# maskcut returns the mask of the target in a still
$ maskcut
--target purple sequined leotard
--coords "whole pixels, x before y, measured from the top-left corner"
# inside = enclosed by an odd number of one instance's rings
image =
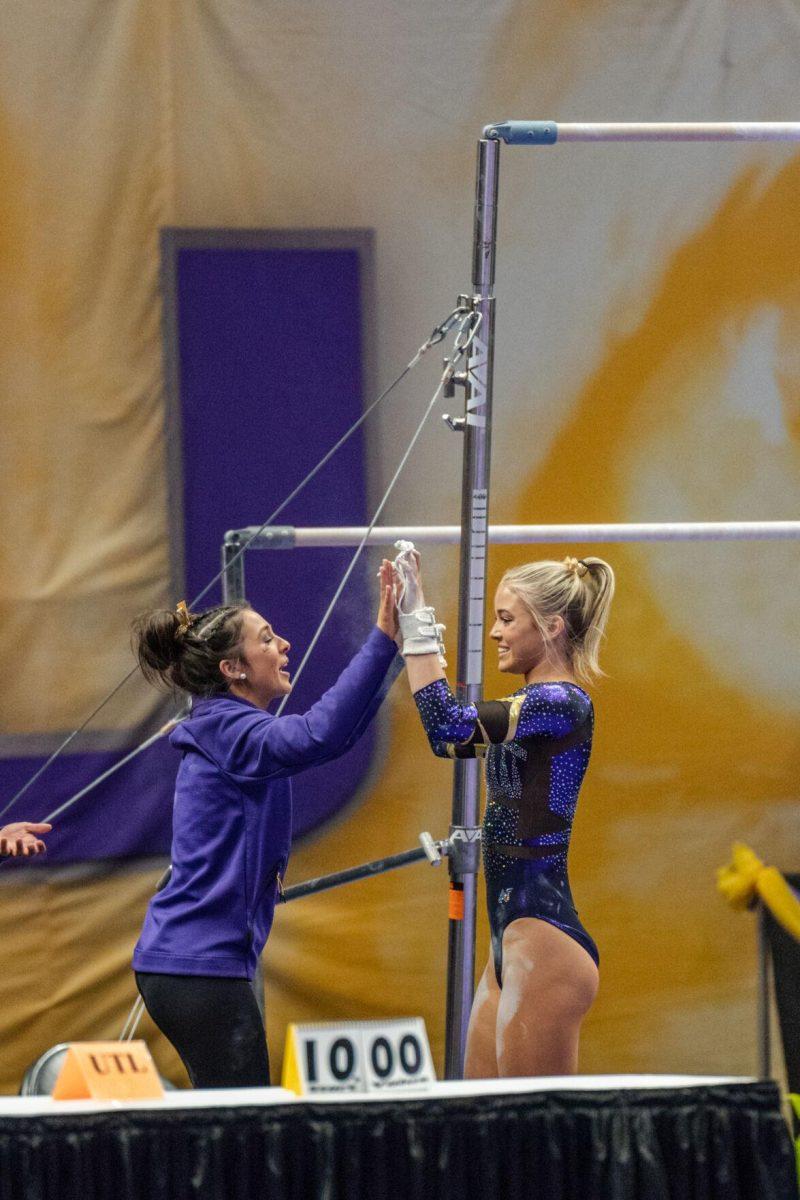
[[[556,925],[582,945],[597,963],[599,959],[597,947],[578,919],[567,876],[567,852],[579,790],[590,758],[594,712],[588,695],[574,683],[552,682],[528,685],[506,699],[475,704],[458,704],[445,680],[437,680],[416,692],[414,698],[435,754],[450,757],[486,756],[487,804],[483,827],[483,853],[494,964],[498,982],[502,984],[502,941],[504,929],[518,917],[535,917]]]

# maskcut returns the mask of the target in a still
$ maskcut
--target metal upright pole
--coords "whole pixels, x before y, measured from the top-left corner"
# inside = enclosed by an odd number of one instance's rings
[[[459,700],[476,701],[481,698],[483,675],[483,652],[494,331],[494,275],[500,142],[481,138],[478,153],[473,260],[473,311],[480,314],[481,322],[471,344],[467,369],[460,381],[465,388],[466,410],[462,424],[465,438],[463,459],[457,693]],[[480,833],[479,820],[481,763],[474,760],[456,760],[453,792],[450,870],[450,905],[446,1024],[445,1077],[462,1078],[467,1029],[474,991],[477,878],[480,859]]]

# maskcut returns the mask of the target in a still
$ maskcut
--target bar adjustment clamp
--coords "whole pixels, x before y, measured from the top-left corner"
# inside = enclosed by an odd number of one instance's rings
[[[478,873],[480,866],[480,857],[482,838],[482,828],[478,826],[464,826],[452,825],[448,841],[451,874],[457,876]]]
[[[466,372],[456,372],[452,367],[450,360],[446,358],[443,361],[445,369],[445,381],[443,387],[443,398],[452,400],[456,394],[456,386],[466,388],[468,377]],[[452,431],[459,432],[464,432],[466,425],[466,417],[453,417],[448,413],[444,413],[442,419]]]
[[[419,840],[422,848],[431,865],[436,866],[440,865],[443,857],[449,854],[449,840],[439,841],[435,840],[429,832],[424,831],[419,834]]]
[[[442,393],[444,399],[450,400],[456,396],[456,387],[466,388],[468,381],[468,375],[466,371],[456,371],[454,364],[449,358],[443,358],[444,371]],[[441,417],[451,430],[463,433],[466,428],[466,417],[454,417],[446,413]],[[459,309],[466,312],[474,311],[474,301],[469,297],[463,294],[458,296],[457,304]]]

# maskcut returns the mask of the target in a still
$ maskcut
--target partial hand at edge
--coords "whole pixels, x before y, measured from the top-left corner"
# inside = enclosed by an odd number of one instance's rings
[[[15,822],[0,828],[0,857],[26,857],[38,855],[46,851],[45,843],[36,835],[51,832],[52,825],[45,823]]]

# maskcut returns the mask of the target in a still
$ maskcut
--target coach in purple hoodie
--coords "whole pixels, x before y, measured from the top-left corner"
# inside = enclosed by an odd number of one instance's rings
[[[265,711],[270,702],[292,690],[287,661],[290,644],[275,633],[267,621],[243,603],[190,614],[182,603],[175,612],[160,610],[138,619],[134,626],[135,645],[144,675],[187,691],[195,698],[191,716],[171,734],[170,742],[183,753],[176,782],[170,881],[151,901],[133,958],[138,986],[151,1017],[179,1052],[195,1087],[267,1086],[270,1078],[264,1028],[250,981],[269,933],[290,849],[292,820],[291,775],[344,754],[367,728],[401,665],[393,638],[397,624],[389,570],[382,568],[378,624],[335,683],[306,714],[275,717]]]

